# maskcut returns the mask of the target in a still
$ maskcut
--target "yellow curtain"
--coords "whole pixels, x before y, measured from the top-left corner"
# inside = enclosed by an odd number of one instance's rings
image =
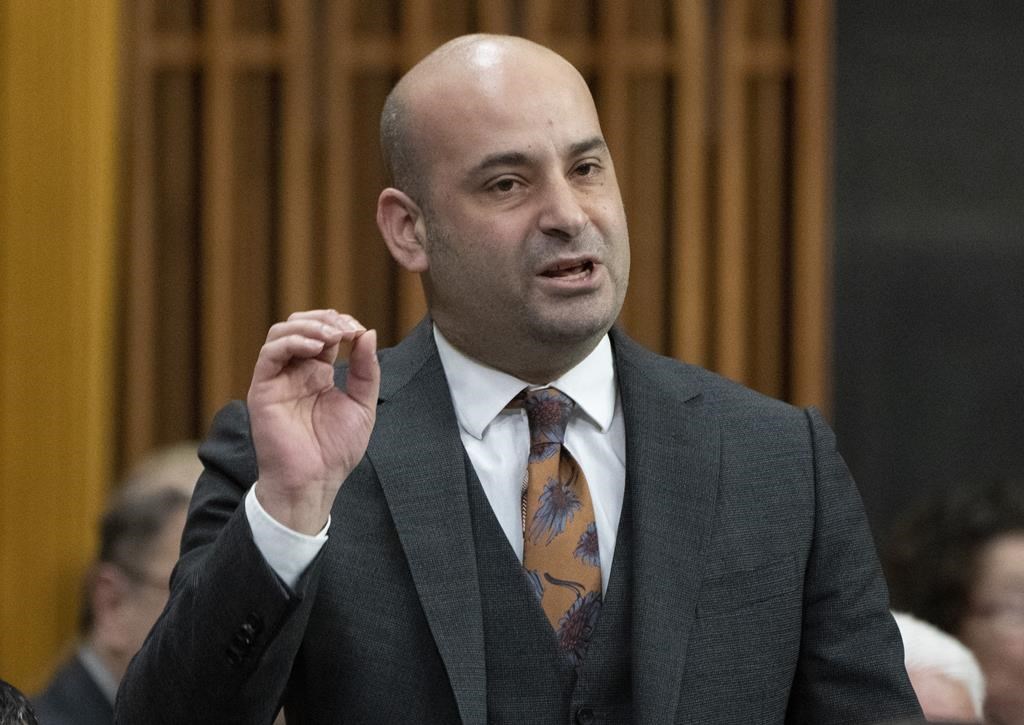
[[[119,3],[115,0],[5,0],[0,6],[0,433],[0,674],[29,693],[40,687],[64,644],[75,635],[79,578],[95,547],[95,523],[110,480],[113,397],[112,362],[115,270],[119,33]]]

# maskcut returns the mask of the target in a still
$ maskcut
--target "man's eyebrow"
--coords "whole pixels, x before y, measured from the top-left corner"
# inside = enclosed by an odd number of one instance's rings
[[[569,149],[569,156],[574,157],[595,151],[607,151],[607,145],[605,140],[600,136],[597,136],[572,144]]]
[[[479,163],[473,168],[473,174],[478,174],[495,167],[512,166],[522,166],[529,163],[530,158],[526,153],[517,151],[511,151],[507,152],[500,152],[488,155]]]
[[[472,174],[476,175],[496,167],[505,167],[524,166],[530,163],[533,157],[523,151],[506,151],[488,155],[473,168]],[[575,157],[598,150],[607,150],[607,144],[601,136],[597,136],[572,144],[568,149],[568,156]]]

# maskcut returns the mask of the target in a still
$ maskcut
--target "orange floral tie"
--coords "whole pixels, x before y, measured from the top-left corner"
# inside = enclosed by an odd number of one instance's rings
[[[602,603],[600,558],[593,506],[585,476],[577,463],[563,445],[566,426],[575,406],[574,400],[551,387],[522,392],[511,405],[524,407],[528,418],[531,441],[526,483],[522,498],[524,545],[523,567],[549,621],[555,631],[559,646],[577,665],[581,662],[596,624]]]

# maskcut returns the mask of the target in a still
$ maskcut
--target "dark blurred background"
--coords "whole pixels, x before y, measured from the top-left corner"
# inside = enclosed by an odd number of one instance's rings
[[[912,1],[848,0],[836,4],[835,131],[835,237],[834,420],[842,451],[862,488],[877,538],[884,539],[894,518],[914,499],[941,486],[1024,473],[1024,3],[1002,0],[965,3]]]

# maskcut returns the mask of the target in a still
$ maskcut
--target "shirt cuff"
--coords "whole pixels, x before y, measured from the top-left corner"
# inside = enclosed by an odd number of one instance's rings
[[[319,552],[328,538],[327,532],[331,522],[329,517],[327,522],[317,534],[311,536],[297,532],[285,526],[273,518],[262,506],[255,495],[256,483],[248,491],[245,498],[245,510],[255,544],[273,570],[293,592],[297,581]]]

